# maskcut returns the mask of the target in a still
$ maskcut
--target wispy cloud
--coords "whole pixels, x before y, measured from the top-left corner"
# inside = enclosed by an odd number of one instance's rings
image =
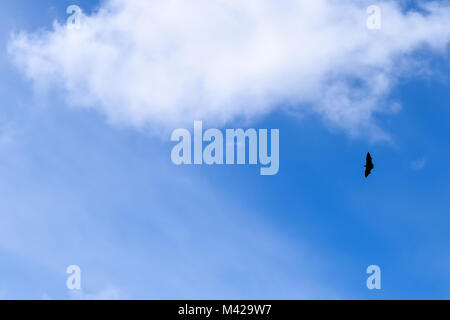
[[[102,290],[95,292],[87,292],[84,290],[77,290],[69,291],[69,295],[72,300],[116,300],[125,299],[123,294],[118,287],[112,285],[108,285]],[[41,300],[53,300],[52,296],[47,293],[43,293],[41,296]]]
[[[417,159],[413,161],[412,160],[411,167],[412,169],[417,171],[420,170],[424,169],[427,163],[427,159],[424,157],[420,157],[422,158]]]
[[[72,299],[77,300],[115,300],[124,299],[124,297],[119,288],[116,287],[112,285],[109,285],[104,289],[97,292],[90,293],[82,290],[75,290],[70,292]]]
[[[41,300],[53,300],[53,298],[49,295],[47,293],[43,293],[41,296]]]
[[[0,185],[2,197],[2,214],[0,218],[0,248],[19,257],[26,257],[30,265],[30,273],[36,272],[32,266],[39,266],[58,276],[57,290],[49,283],[38,284],[36,291],[49,293],[38,297],[66,298],[66,267],[71,264],[79,264],[82,270],[81,286],[84,291],[71,294],[73,298],[89,299],[164,298],[322,298],[338,295],[320,276],[333,265],[306,240],[292,243],[257,212],[245,208],[244,203],[221,193],[211,184],[195,176],[175,173],[165,154],[153,149],[146,157],[135,156],[136,152],[119,152],[114,148],[115,158],[108,152],[102,155],[102,148],[97,154],[102,164],[92,163],[92,158],[85,159],[85,150],[71,155],[78,160],[58,159],[71,168],[76,163],[85,163],[74,172],[67,170],[55,180],[53,173],[37,174],[30,180],[28,172],[43,171],[42,167],[31,157],[23,157],[26,162],[17,172],[0,167],[4,183]],[[59,157],[75,145],[65,140],[61,148],[57,148]],[[50,161],[40,146],[33,153]],[[51,171],[58,171],[58,165],[52,162]],[[98,143],[83,141],[83,147],[90,143],[97,147]],[[133,163],[133,166],[123,169],[123,163]],[[308,274],[307,279],[296,274]],[[55,159],[53,152],[48,157]],[[132,177],[139,177],[136,182]]]
[[[16,131],[17,129],[14,123],[11,122],[0,124],[0,147],[14,144],[15,139],[16,135]]]

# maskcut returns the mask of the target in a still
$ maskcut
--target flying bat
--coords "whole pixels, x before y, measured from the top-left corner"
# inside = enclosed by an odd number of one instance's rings
[[[365,169],[365,176],[366,178],[370,175],[371,171],[374,167],[372,160],[372,158],[369,152],[368,151],[366,158],[366,164],[364,165]]]

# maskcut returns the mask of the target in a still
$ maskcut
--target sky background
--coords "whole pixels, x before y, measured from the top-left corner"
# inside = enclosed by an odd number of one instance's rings
[[[17,61],[16,56],[33,57],[33,43],[18,53],[10,48],[17,34],[23,31],[39,36],[43,29],[51,32],[53,21],[65,22],[67,5],[78,4],[88,16],[102,5],[96,1],[42,0],[38,1],[6,0],[0,3],[0,97],[0,299],[69,299],[73,298],[166,299],[450,299],[449,209],[450,185],[448,126],[450,119],[450,72],[449,38],[435,36],[442,45],[437,49],[412,44],[394,49],[396,58],[368,63],[362,58],[349,62],[382,71],[375,74],[392,81],[380,97],[368,84],[367,105],[360,98],[344,101],[344,107],[357,106],[350,116],[334,117],[334,108],[313,94],[307,101],[297,100],[296,90],[279,90],[268,98],[264,93],[255,98],[234,93],[234,85],[207,93],[231,93],[225,100],[231,105],[219,119],[202,105],[178,106],[179,102],[143,98],[137,102],[129,96],[147,94],[133,91],[117,96],[121,105],[129,101],[132,108],[108,107],[115,95],[99,95],[84,102],[72,90],[89,77],[99,76],[100,82],[106,74],[95,69],[78,74],[61,63],[54,63],[57,75],[52,81],[66,83],[60,87],[50,81],[40,65],[33,71],[27,71],[27,58]],[[203,127],[236,128],[280,128],[280,170],[276,176],[260,176],[258,166],[174,166],[170,159],[170,132],[181,125],[192,131],[194,118],[203,121]],[[348,79],[354,76],[377,85],[376,77],[361,75],[346,65],[330,65],[337,83],[345,82],[349,90],[364,93],[364,85]],[[79,264],[82,274],[81,291],[71,293],[66,287],[66,267]],[[368,290],[366,268],[373,263],[381,268],[381,290]],[[365,156],[370,150],[376,166],[368,180],[363,177]],[[168,104],[173,105],[176,115],[159,125]],[[402,1],[401,12],[417,9],[416,1]],[[259,84],[255,92],[263,92],[278,79],[278,74],[268,82]],[[361,21],[365,22],[367,2],[353,1],[361,11]],[[438,26],[440,20],[430,15],[423,20],[420,31],[430,21]],[[154,114],[141,106],[153,102],[157,106]],[[442,28],[431,28],[430,35],[448,28],[448,18]],[[294,81],[301,91],[316,90]],[[243,112],[239,97],[249,106],[249,113]],[[125,86],[128,81],[119,71],[117,77]],[[48,55],[48,62],[59,62],[59,57]],[[64,57],[80,54],[64,51]]]

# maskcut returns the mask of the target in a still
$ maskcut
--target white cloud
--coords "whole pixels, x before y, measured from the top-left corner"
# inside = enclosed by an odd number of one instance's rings
[[[9,52],[31,80],[39,87],[56,84],[67,90],[71,105],[99,108],[111,122],[139,127],[170,128],[198,119],[218,125],[237,119],[252,119],[279,108],[318,113],[330,124],[346,129],[352,134],[358,134],[363,127],[373,138],[382,138],[386,135],[377,127],[373,117],[378,112],[391,112],[391,108],[384,106],[383,100],[398,78],[409,73],[412,65],[417,65],[410,54],[425,46],[435,51],[444,51],[450,39],[450,5],[433,3],[424,4],[425,13],[403,12],[395,1],[378,2],[382,10],[382,30],[375,31],[366,29],[367,6],[373,4],[366,1],[302,0],[249,0],[245,1],[211,0],[184,1],[172,0],[107,0],[98,12],[83,17],[81,30],[69,30],[56,22],[52,31],[30,34],[23,33],[14,35],[9,45]]]

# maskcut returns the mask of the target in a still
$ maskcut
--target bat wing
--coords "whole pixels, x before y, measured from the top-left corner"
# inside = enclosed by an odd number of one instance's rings
[[[371,171],[374,167],[370,153],[367,153],[366,159],[365,172],[365,177],[367,178],[369,174],[370,176]]]

